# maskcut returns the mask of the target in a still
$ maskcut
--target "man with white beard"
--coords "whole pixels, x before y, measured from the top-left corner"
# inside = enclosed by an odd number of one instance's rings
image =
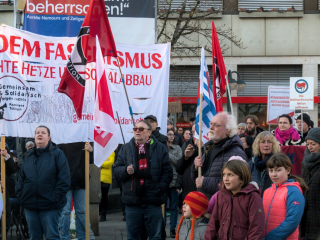
[[[221,170],[224,164],[233,156],[239,156],[246,160],[248,159],[245,153],[243,144],[241,140],[237,134],[237,125],[234,116],[230,115],[225,112],[221,112],[215,115],[210,123],[210,127],[209,136],[210,141],[206,143],[202,149],[202,157],[199,156],[195,158],[194,163],[194,169],[193,173],[195,179],[196,187],[201,189],[202,192],[210,199],[212,195],[219,191],[218,183],[222,180],[221,177]],[[198,167],[202,167],[202,176],[198,178]]]

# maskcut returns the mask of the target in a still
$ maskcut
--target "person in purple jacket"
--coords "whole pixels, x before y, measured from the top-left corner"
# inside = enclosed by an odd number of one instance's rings
[[[222,181],[219,185],[220,190],[217,195],[217,199],[203,240],[230,240],[242,240],[246,239],[255,240],[260,240],[263,238],[264,230],[264,213],[258,185],[254,182],[251,182],[251,176],[249,167],[246,161],[241,158],[242,157],[232,156],[228,162],[224,164],[222,171]]]

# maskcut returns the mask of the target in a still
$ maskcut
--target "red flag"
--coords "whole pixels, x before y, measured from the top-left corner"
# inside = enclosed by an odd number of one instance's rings
[[[96,69],[97,77],[96,81],[95,104],[94,117],[93,121],[95,126],[94,133],[94,163],[99,167],[103,164],[106,159],[111,155],[113,151],[117,148],[118,144],[116,125],[114,121],[114,117],[112,103],[111,90],[109,85],[107,79],[104,67],[104,63],[100,48],[98,38],[97,41],[97,54]]]
[[[213,89],[214,97],[216,108],[217,113],[223,111],[222,102],[222,97],[223,95],[226,91],[226,85],[228,80],[227,78],[227,74],[223,58],[221,51],[220,45],[216,30],[214,23],[213,21],[212,23],[212,44],[213,76]]]
[[[65,93],[72,101],[78,117],[81,117],[85,90],[85,74],[86,64],[92,62],[96,62],[96,35],[97,35],[101,44],[101,48],[103,56],[110,56],[117,57],[116,47],[110,26],[104,2],[103,0],[91,0],[88,10],[82,25],[76,42],[62,77],[58,90],[61,93]]]

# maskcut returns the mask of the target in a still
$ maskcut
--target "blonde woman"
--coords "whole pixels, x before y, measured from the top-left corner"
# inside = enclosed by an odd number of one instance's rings
[[[252,176],[253,181],[258,183],[261,189],[261,197],[264,191],[271,186],[272,182],[269,176],[268,172],[266,168],[266,164],[272,155],[281,151],[281,149],[277,140],[271,133],[267,131],[262,131],[264,132],[259,133],[256,138],[252,146],[252,151],[253,155],[252,160],[248,162]]]

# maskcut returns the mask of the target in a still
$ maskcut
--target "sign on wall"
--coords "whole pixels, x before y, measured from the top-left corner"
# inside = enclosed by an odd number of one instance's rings
[[[311,110],[313,110],[314,104],[314,78],[312,77],[305,77],[301,78],[297,77],[291,77],[290,80],[290,109]]]
[[[77,36],[89,6],[91,0],[27,0],[25,10],[23,29],[35,33],[46,36],[69,37],[73,37]],[[115,42],[119,43],[143,45],[155,43],[155,17],[154,0],[104,0],[109,20],[115,41]]]
[[[0,25],[0,131],[8,136],[33,137],[36,126],[47,125],[51,129],[52,138],[55,143],[64,143],[93,140],[93,125],[94,89],[96,77],[95,63],[86,66],[86,86],[82,116],[78,119],[71,101],[65,94],[61,94],[57,90],[68,59],[77,38],[57,37],[47,37],[16,29],[5,25]],[[136,122],[151,114],[156,116],[162,133],[166,134],[168,103],[169,71],[170,61],[170,44],[161,44],[144,46],[117,44],[118,56]],[[126,143],[133,137],[133,126],[119,70],[116,59],[109,57],[105,58],[106,75],[111,84],[115,106],[113,110],[118,112],[119,118],[124,134]],[[118,125],[118,139],[122,144],[122,136]]]
[[[295,112],[290,109],[290,87],[280,86],[269,86],[268,89],[268,93],[267,114],[267,124],[278,124],[278,117],[283,114],[289,114],[292,118]]]

